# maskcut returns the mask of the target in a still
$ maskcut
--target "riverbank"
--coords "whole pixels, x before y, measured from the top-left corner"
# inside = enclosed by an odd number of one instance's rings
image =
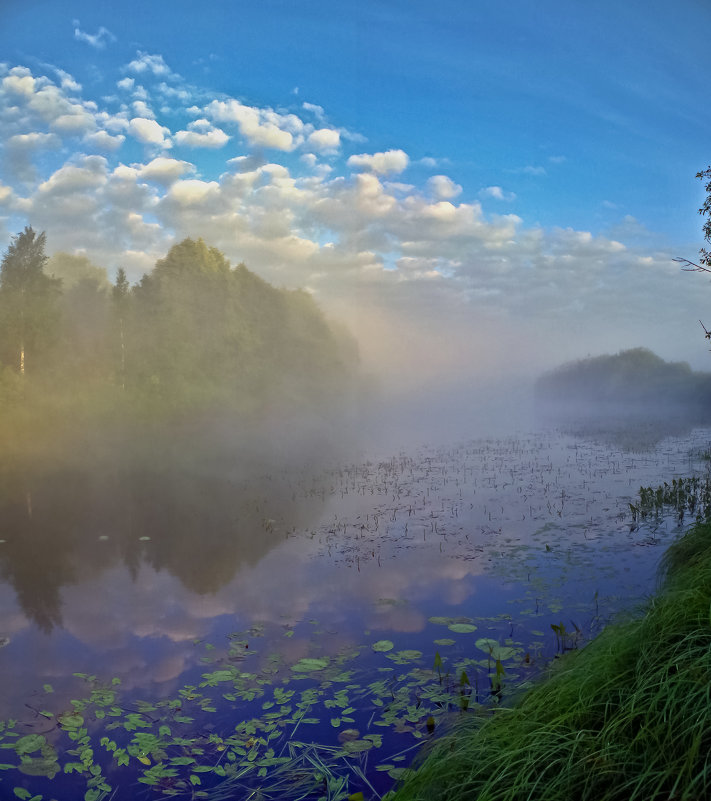
[[[640,618],[610,626],[582,650],[564,657],[550,675],[509,708],[501,708],[482,721],[464,717],[452,733],[438,740],[417,771],[408,773],[399,789],[387,797],[393,801],[544,801],[628,801],[639,800],[690,801],[710,796],[711,788],[711,524],[699,524],[670,547],[661,566],[662,585]]]

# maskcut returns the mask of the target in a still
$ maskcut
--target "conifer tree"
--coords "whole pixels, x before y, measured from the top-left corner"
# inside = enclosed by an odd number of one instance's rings
[[[61,292],[61,281],[45,274],[44,268],[48,258],[45,253],[46,233],[38,234],[29,226],[14,238],[3,258],[0,269],[0,357],[9,366],[24,376],[28,368],[33,370],[36,362],[50,347],[58,334],[59,316],[57,301]]]

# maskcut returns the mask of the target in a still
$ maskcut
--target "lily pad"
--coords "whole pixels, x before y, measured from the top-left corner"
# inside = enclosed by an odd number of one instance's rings
[[[373,748],[374,744],[370,740],[360,739],[347,741],[342,744],[342,749],[348,753],[357,753],[367,751]]]
[[[408,649],[402,650],[394,654],[388,654],[388,658],[395,662],[397,664],[405,664],[420,659],[423,655],[421,651],[412,649]]]
[[[61,770],[56,758],[49,758],[37,757],[21,763],[18,767],[21,773],[30,776],[43,777],[54,779],[55,775]]]
[[[456,633],[469,633],[473,632],[477,630],[477,626],[472,624],[466,623],[453,623],[448,626],[448,629]]]
[[[19,739],[15,744],[15,750],[18,755],[29,754],[39,750],[47,743],[44,736],[37,734],[29,734]]]
[[[74,715],[64,714],[59,719],[60,725],[65,729],[78,729],[84,724],[84,720],[82,716],[78,715]]]
[[[298,673],[306,673],[323,670],[329,665],[329,659],[325,657],[323,658],[303,658],[295,664],[291,666],[291,670]]]
[[[512,658],[516,653],[516,649],[509,646],[502,646],[495,640],[488,638],[480,638],[475,642],[476,647],[490,655],[494,659],[502,661]]]
[[[392,650],[394,647],[394,643],[389,640],[379,640],[371,645],[372,650],[378,652],[386,652]]]

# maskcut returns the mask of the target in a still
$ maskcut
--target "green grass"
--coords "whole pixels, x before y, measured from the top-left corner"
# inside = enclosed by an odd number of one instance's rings
[[[661,567],[662,585],[641,618],[611,625],[584,649],[562,659],[548,676],[509,708],[500,708],[486,716],[461,718],[451,733],[436,742],[419,769],[408,772],[398,790],[389,797],[396,801],[544,801],[654,801],[698,801],[711,795],[711,524],[699,524],[670,547]]]

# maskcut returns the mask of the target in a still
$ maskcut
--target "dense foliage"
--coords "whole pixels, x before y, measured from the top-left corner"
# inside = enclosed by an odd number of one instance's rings
[[[137,285],[131,287],[122,269],[112,287],[104,270],[83,257],[60,253],[49,260],[45,254],[45,236],[27,228],[11,243],[0,268],[0,401],[5,412],[4,445],[18,433],[94,421],[102,425],[118,419],[174,421],[219,414],[238,415],[243,419],[262,410],[306,409],[321,414],[337,404],[351,385],[357,358],[355,348],[346,335],[334,333],[309,293],[274,288],[241,264],[233,269],[220,251],[201,240],[187,239],[173,247]]]
[[[537,397],[547,401],[601,402],[640,403],[652,405],[667,403],[707,404],[711,399],[711,373],[694,372],[686,362],[666,362],[646,348],[636,348],[613,355],[605,355],[584,359],[561,366],[541,377],[536,384]]]

